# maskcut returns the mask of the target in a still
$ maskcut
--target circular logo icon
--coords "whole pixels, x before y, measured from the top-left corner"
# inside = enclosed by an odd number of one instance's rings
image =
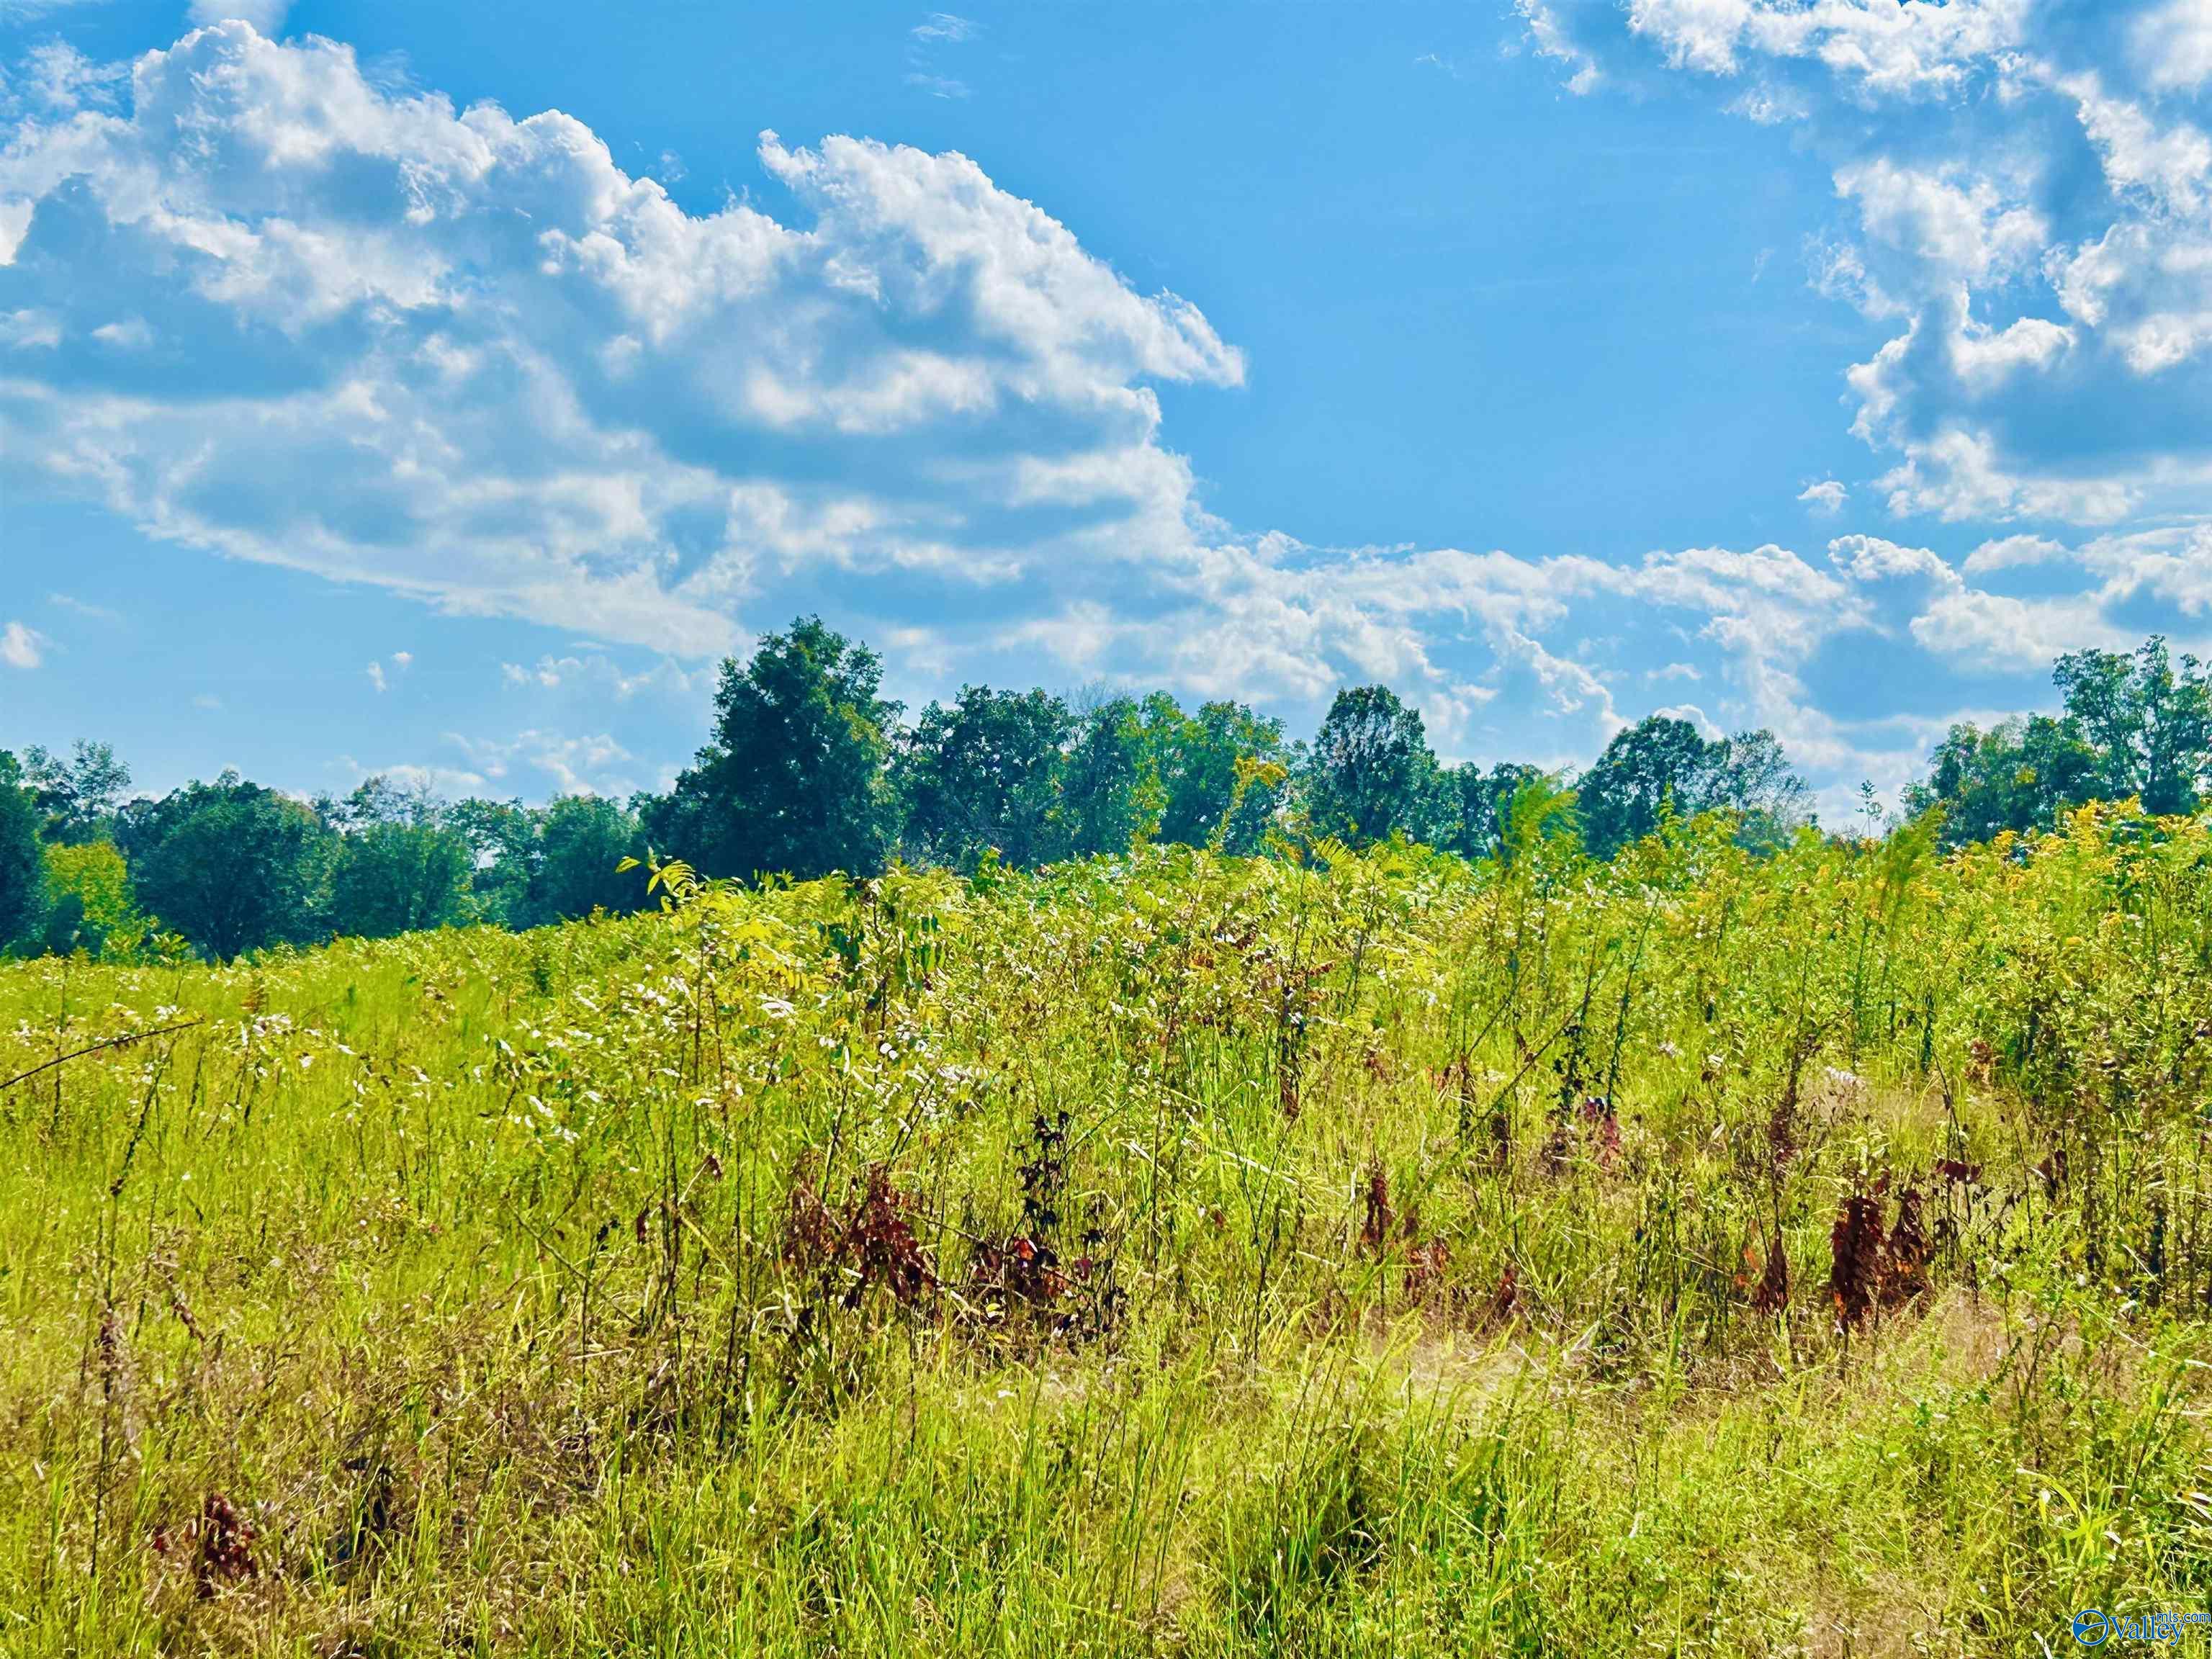
[[[2072,1631],[2077,1644],[2086,1647],[2100,1646],[2106,1641],[2111,1632],[2110,1622],[2100,1609],[2091,1608],[2075,1613],[2072,1621]]]

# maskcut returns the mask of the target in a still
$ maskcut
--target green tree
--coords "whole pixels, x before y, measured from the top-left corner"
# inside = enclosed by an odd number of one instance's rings
[[[1339,690],[1321,727],[1305,768],[1306,805],[1313,833],[1336,836],[1352,845],[1372,843],[1399,831],[1418,839],[1431,836],[1437,815],[1440,771],[1425,738],[1422,717],[1386,687],[1372,685]]]
[[[560,798],[535,816],[537,849],[526,911],[531,921],[542,923],[585,917],[597,908],[620,915],[640,908],[644,900],[645,877],[617,866],[645,849],[638,818],[617,802],[594,796],[582,795]]]
[[[1750,848],[1770,851],[1778,848],[1810,818],[1809,789],[1793,769],[1778,738],[1768,729],[1741,732],[1708,747],[1710,774],[1704,799],[1696,804],[1698,810],[1724,810],[1738,817],[1737,841]]]
[[[377,822],[342,836],[332,878],[331,920],[337,933],[366,938],[378,938],[459,924],[469,919],[469,879],[473,862],[467,842],[458,832],[436,823]]]
[[[368,777],[343,799],[319,798],[315,804],[318,812],[331,826],[342,830],[362,830],[379,825],[428,826],[440,822],[447,808],[423,784],[409,787],[380,774]]]
[[[968,685],[949,708],[933,701],[901,744],[895,778],[904,808],[904,843],[918,859],[972,870],[989,848],[1011,865],[1032,868],[1060,854],[1059,805],[1065,745],[1072,733],[1073,720],[1061,700],[1041,690],[1016,693]]]
[[[538,828],[532,814],[519,800],[501,802],[472,799],[453,803],[443,813],[444,826],[460,837],[470,855],[469,897],[471,914],[477,920],[516,928],[530,926],[530,895],[538,861]]]
[[[1194,714],[1188,714],[1164,692],[1153,694],[1143,705],[1142,718],[1164,797],[1158,833],[1161,840],[1195,846],[1207,846],[1234,801],[1237,809],[1224,838],[1224,851],[1244,856],[1259,852],[1286,792],[1282,784],[1254,783],[1237,799],[1237,762],[1243,759],[1278,765],[1286,758],[1281,723],[1233,702],[1206,702]]]
[[[895,828],[894,800],[886,774],[898,706],[878,696],[882,665],[875,653],[807,617],[795,622],[787,634],[766,635],[749,665],[727,660],[722,665],[713,736],[668,796],[647,804],[647,831],[661,850],[679,854],[708,874],[750,877],[776,872],[809,879],[836,870],[865,876],[880,871]]]
[[[110,744],[78,740],[66,762],[35,744],[25,752],[23,772],[45,820],[43,833],[47,840],[75,843],[106,836],[112,819],[129,793],[131,779],[128,768],[116,757]]]
[[[2104,762],[2075,718],[2037,715],[2024,720],[2015,717],[1986,731],[1970,722],[1954,723],[1932,754],[1929,777],[1905,790],[1905,809],[1915,817],[1938,805],[1943,809],[1942,843],[1953,848],[1992,839],[2000,833],[2051,830],[2061,814],[2101,793]]]
[[[226,772],[212,783],[194,781],[155,801],[133,802],[118,819],[118,841],[128,860],[139,900],[154,915],[207,957],[223,960],[275,943],[303,943],[324,936],[334,836],[312,807]]]
[[[2145,811],[2163,816],[2196,811],[2212,766],[2212,691],[2196,658],[2184,654],[2177,665],[2163,638],[2154,635],[2131,654],[2086,650],[2059,657],[2053,673],[2066,709],[2099,757],[2097,793],[2106,799],[2138,796]]]
[[[46,846],[44,860],[49,907],[44,927],[44,947],[60,955],[81,949],[94,956],[128,958],[136,954],[151,933],[150,924],[137,905],[125,860],[112,842],[102,839],[74,843],[53,842]]]
[[[1712,804],[1721,745],[1709,744],[1690,721],[1656,714],[1615,734],[1596,762],[1580,778],[1576,789],[1584,843],[1593,856],[1602,859],[1654,832],[1669,804],[1680,816],[1689,817]]]
[[[1437,829],[1437,844],[1471,860],[1504,854],[1510,842],[1514,799],[1525,785],[1545,775],[1536,767],[1522,763],[1498,762],[1487,772],[1473,762],[1444,770],[1442,780],[1440,820]]]
[[[1138,841],[1150,839],[1158,830],[1164,796],[1156,757],[1139,705],[1133,698],[1117,697],[1101,702],[1081,717],[1063,764],[1059,805],[1058,849],[1071,856],[1125,853]]]
[[[0,949],[24,939],[33,933],[42,919],[46,902],[45,869],[40,847],[41,813],[33,793],[23,786],[23,773],[15,756],[0,750]]]

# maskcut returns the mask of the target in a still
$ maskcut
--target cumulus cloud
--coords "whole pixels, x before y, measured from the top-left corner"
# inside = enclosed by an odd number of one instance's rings
[[[2168,0],[2136,20],[2129,35],[2137,69],[2149,86],[2163,90],[2195,90],[2212,76],[2212,3],[2205,0]]]
[[[2212,473],[2212,155],[2197,95],[2212,77],[2212,0],[1629,0],[1625,14],[1607,0],[1547,0],[1540,40],[1564,40],[1614,79],[1672,71],[1714,86],[1717,101],[1756,120],[1791,123],[1831,165],[1843,223],[1808,227],[1818,285],[1898,330],[1871,358],[1848,369],[1856,434],[1893,459],[1877,487],[1891,512],[1943,517],[2051,517],[2106,524],[2145,511],[2193,509]]]
[[[114,105],[126,74],[120,65],[96,64],[68,42],[54,39],[34,46],[27,56],[21,81],[24,95],[33,106],[46,112],[70,112],[82,107],[110,108]]]
[[[1903,167],[1884,156],[1838,169],[1834,180],[1838,195],[1855,203],[1863,230],[1870,240],[1903,255],[1905,266],[1939,283],[1978,280],[1998,270],[2014,268],[2041,250],[2046,234],[2041,219],[2028,208],[2006,204],[1994,182],[1986,178]]]
[[[1350,679],[1395,682],[1465,750],[1590,750],[1626,720],[1610,651],[1559,642],[1664,629],[1663,658],[1694,640],[1715,689],[1700,707],[1779,729],[1816,765],[1850,753],[1849,736],[1812,714],[1795,665],[1860,617],[1848,584],[1780,548],[1662,551],[1632,565],[1456,550],[1311,549],[1285,535],[1242,535],[1205,513],[1189,464],[1163,443],[1157,384],[1238,385],[1243,360],[1183,298],[1139,293],[1041,209],[999,190],[974,161],[844,137],[800,146],[763,134],[758,161],[793,206],[783,216],[741,200],[702,217],[616,166],[595,134],[558,112],[522,118],[371,82],[343,47],[315,40],[279,46],[234,21],[139,60],[118,107],[26,118],[0,157],[0,301],[59,342],[68,373],[0,373],[0,469],[15,480],[87,494],[167,541],[388,588],[453,611],[520,617],[685,661],[741,647],[755,629],[830,599],[858,630],[899,649],[922,595],[945,617],[908,644],[939,665],[1026,645],[1079,673],[1171,683],[1194,694],[1316,701]],[[642,782],[629,757],[542,738],[471,752],[470,770],[527,763],[562,787]],[[502,669],[517,691],[624,693],[636,676],[580,649]],[[387,690],[405,665],[391,656],[363,671]]]
[[[0,629],[0,663],[18,670],[28,671],[40,667],[43,659],[44,637],[21,623],[11,620]]]
[[[2014,549],[1958,569],[1904,541],[1840,537],[1824,561],[1780,546],[1667,548],[1625,562],[1451,548],[1321,548],[1224,524],[1205,511],[1192,465],[1164,442],[1158,387],[1238,386],[1244,362],[1188,300],[1137,290],[1042,208],[1001,191],[974,161],[848,137],[757,142],[763,189],[700,216],[617,166],[597,134],[558,112],[523,118],[370,80],[344,47],[312,39],[281,45],[231,21],[139,59],[124,83],[94,65],[57,76],[58,99],[22,105],[0,150],[0,485],[88,497],[170,544],[386,588],[453,612],[519,617],[598,639],[503,665],[501,678],[532,706],[659,683],[696,698],[711,659],[800,610],[823,608],[919,673],[944,678],[1019,647],[1081,675],[1258,700],[1317,702],[1349,680],[1389,680],[1419,705],[1448,753],[1587,758],[1667,680],[1695,682],[1700,716],[1723,728],[1769,725],[1817,778],[1895,781],[1923,757],[1927,722],[1825,713],[1806,682],[1826,653],[1860,635],[1996,667],[2143,602],[2200,617],[2212,605],[2212,552],[2188,526],[2112,532],[2046,558],[2086,584],[2074,606],[1985,592],[1978,578],[2032,562]],[[1839,229],[1820,269],[1893,337],[1849,381],[1859,434],[1889,458],[1874,497],[1902,513],[2123,519],[2151,495],[2195,487],[2212,453],[2147,454],[2142,433],[2212,431],[2170,416],[2201,386],[2185,220],[2208,173],[2172,109],[2028,60],[2026,11],[1992,1],[1644,0],[1628,9],[1528,0],[1520,15],[1580,91],[1613,77],[1595,16],[1655,63],[1713,78],[1747,114],[1813,125],[1842,103],[1872,137],[1832,159]],[[459,739],[457,773],[617,794],[656,781],[612,736],[566,736],[537,712],[514,739]],[[1952,144],[1967,107],[1998,125],[2031,106],[2088,159],[2081,202],[2061,200],[2018,146]],[[2116,383],[2168,399],[2134,427],[2072,418]],[[1798,498],[1831,514],[1853,497],[1831,477]],[[954,24],[931,17],[909,49],[951,48]],[[1897,109],[1933,124],[1911,144],[1887,141]],[[409,665],[397,652],[366,670],[381,690]],[[619,666],[623,647],[661,654],[658,669]]]
[[[698,217],[617,167],[591,131],[554,112],[525,118],[372,84],[344,47],[316,40],[277,46],[241,22],[221,23],[137,63],[127,110],[26,118],[0,157],[0,359],[99,339],[66,373],[0,374],[0,469],[98,498],[161,538],[410,592],[453,611],[520,616],[689,654],[723,650],[743,636],[733,602],[826,564],[856,573],[955,568],[1006,571],[1176,556],[1194,539],[1188,469],[1160,446],[1155,382],[1238,383],[1243,360],[1184,300],[1137,292],[1038,208],[998,190],[972,161],[839,137],[803,148],[763,135],[759,161],[801,210],[789,222],[740,202]]]
[[[1967,555],[1962,568],[1967,574],[1979,574],[2008,568],[2042,564],[2066,556],[2067,549],[2062,544],[2045,537],[2022,534],[1990,539],[1978,545]]]
[[[290,8],[290,0],[192,0],[188,12],[192,22],[204,25],[219,23],[227,20],[243,21],[262,33],[273,36],[279,32]]]
[[[366,672],[374,690],[380,694],[387,690],[392,676],[404,674],[411,666],[414,659],[410,652],[400,649],[382,660],[374,660],[367,665]],[[390,673],[386,672],[386,663],[390,664]]]

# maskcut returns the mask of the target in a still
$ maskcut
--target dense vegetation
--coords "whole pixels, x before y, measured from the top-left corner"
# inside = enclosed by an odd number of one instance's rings
[[[2036,1653],[2061,1648],[2073,1610],[2203,1609],[2212,1599],[2212,1208],[2203,1201],[2212,1035],[2212,833],[2200,822],[2091,807],[2051,836],[1942,854],[1928,830],[1749,848],[1729,817],[1679,821],[1606,863],[1525,819],[1495,860],[1328,842],[1262,859],[1168,848],[1054,866],[713,890],[665,868],[665,912],[516,933],[481,927],[267,953],[233,966],[26,962],[0,970],[0,1646],[11,1654],[710,1654]]]
[[[640,905],[643,883],[616,875],[623,857],[674,856],[716,878],[877,876],[890,865],[1024,868],[1164,842],[1244,855],[1336,838],[1357,848],[1401,837],[1480,860],[1510,846],[1516,810],[1607,859],[1677,817],[1724,811],[1747,847],[1774,848],[1811,820],[1805,787],[1768,731],[1708,740],[1689,721],[1660,714],[1621,730],[1579,776],[1550,775],[1525,763],[1440,764],[1417,712],[1382,685],[1340,691],[1312,741],[1288,742],[1280,723],[1229,701],[1187,712],[1165,693],[1087,700],[971,686],[908,724],[880,694],[881,663],[866,648],[806,618],[722,669],[710,739],[668,793],[617,803],[586,795],[532,809],[517,801],[441,801],[374,776],[343,799],[296,799],[229,774],[153,799],[130,799],[131,775],[106,745],[81,741],[70,757],[0,750],[0,948],[151,961],[188,952],[220,960],[265,946],[486,922],[520,929]],[[2193,812],[2212,787],[2212,691],[2197,664],[2154,639],[2133,654],[2078,652],[2057,664],[2063,714],[1951,731],[1905,804],[1949,846],[2051,827],[2087,800],[2136,799],[2154,815]]]

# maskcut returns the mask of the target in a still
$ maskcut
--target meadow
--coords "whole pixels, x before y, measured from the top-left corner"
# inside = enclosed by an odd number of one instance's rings
[[[1922,829],[1746,853],[1719,817],[1675,825],[1604,864],[1537,834],[1478,864],[1401,845],[1243,860],[1180,847],[970,878],[906,871],[744,891],[662,868],[648,912],[519,933],[458,928],[203,965],[0,964],[0,1651],[59,1654],[2027,1654],[2070,1650],[2072,1614],[2212,1608],[2212,1209],[2204,1198],[2212,1042],[2212,830],[2093,806],[2054,834],[1942,853]]]

